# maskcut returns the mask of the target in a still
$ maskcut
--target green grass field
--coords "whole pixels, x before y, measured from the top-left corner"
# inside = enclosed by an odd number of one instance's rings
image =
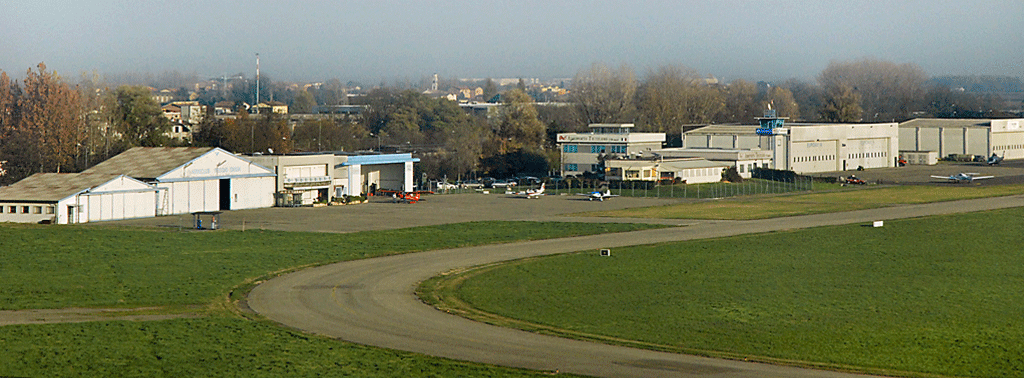
[[[0,353],[0,376],[23,377],[375,377],[531,377],[551,376],[545,373],[454,361],[411,353],[362,346],[295,332],[273,325],[233,317],[213,316],[205,318],[144,322],[120,321],[0,327],[0,345],[5,346]]]
[[[206,304],[247,280],[288,268],[392,254],[484,244],[634,230],[655,227],[651,225],[529,222],[474,222],[467,223],[348,234],[296,233],[256,230],[244,231],[188,232],[94,227],[26,226],[0,226],[0,289],[0,310],[77,307],[125,307]]]
[[[671,205],[596,212],[591,212],[576,214],[584,216],[686,219],[716,219],[739,220],[756,219],[857,210],[884,207],[899,204],[911,204],[1024,194],[1024,185],[975,186],[966,185],[962,186],[902,186],[839,190],[819,193],[770,196],[748,196]]]
[[[890,374],[990,377],[1024,377],[1024,328],[1020,322],[1024,309],[1024,256],[1019,243],[1024,231],[1024,208],[887,222],[882,229],[855,225],[616,249],[611,257],[583,254],[562,255],[516,262],[480,270],[479,274],[446,286],[467,304],[498,316],[479,315],[492,322],[572,336],[612,341],[637,340],[649,347],[693,353]],[[503,317],[523,320],[536,325],[521,324]]]
[[[203,232],[85,227],[0,225],[0,308],[7,310],[37,308],[162,306],[146,313],[181,313],[186,305],[206,306],[203,318],[140,322],[120,321],[35,325],[0,326],[0,376],[90,376],[139,377],[168,376],[310,377],[314,376],[403,377],[499,376],[534,377],[541,373],[473,364],[350,344],[303,334],[232,314],[224,299],[232,288],[288,268],[383,255],[462,246],[642,229],[659,226],[632,224],[600,224],[533,222],[477,222],[460,224],[347,234],[293,233],[264,231],[209,231]]]

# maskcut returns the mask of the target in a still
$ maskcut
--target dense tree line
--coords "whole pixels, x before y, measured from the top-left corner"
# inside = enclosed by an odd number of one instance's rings
[[[978,95],[962,90],[950,90],[948,83],[953,82],[979,88],[1019,88],[1013,80],[973,80],[966,78],[932,80],[916,65],[895,63],[870,59],[846,62],[832,62],[818,76],[816,82],[810,83],[793,79],[774,85],[767,83],[753,83],[740,79],[726,84],[706,79],[692,70],[678,66],[665,66],[650,70],[642,80],[626,65],[613,69],[599,63],[578,72],[573,81],[572,98],[580,124],[595,123],[635,123],[640,131],[670,132],[689,124],[726,123],[751,123],[770,106],[778,115],[795,120],[837,122],[897,122],[916,117],[999,117],[1012,116],[1001,111],[999,97],[990,94]]]
[[[681,126],[714,123],[751,123],[771,104],[781,117],[800,118],[800,110],[792,92],[783,87],[768,87],[762,90],[756,84],[739,79],[727,85],[720,85],[701,76],[692,70],[681,66],[665,66],[649,71],[641,81],[627,65],[612,69],[599,63],[581,71],[574,78],[572,89],[572,99],[581,126],[591,123],[635,123],[638,131],[677,133]]]

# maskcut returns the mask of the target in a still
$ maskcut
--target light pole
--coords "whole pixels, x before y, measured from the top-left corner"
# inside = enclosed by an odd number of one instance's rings
[[[379,152],[380,152],[381,146],[381,138],[379,134],[380,133],[370,133],[370,135],[377,138],[378,140],[378,146],[376,151]]]

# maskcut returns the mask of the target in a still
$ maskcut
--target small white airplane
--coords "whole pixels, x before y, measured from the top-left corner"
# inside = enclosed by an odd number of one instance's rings
[[[975,180],[986,179],[996,177],[994,176],[975,176],[979,173],[960,173],[949,176],[938,176],[932,175],[931,178],[945,179],[951,182],[962,183],[969,183]]]
[[[994,153],[987,160],[987,164],[989,165],[993,165],[998,164],[1003,160],[1003,156],[1002,158]]]
[[[588,196],[588,200],[592,201],[596,199],[603,202],[604,199],[613,197],[617,197],[620,195],[614,195],[609,192],[611,191],[606,189],[605,192],[596,191],[587,193],[579,193],[576,195]]]
[[[545,187],[545,183],[542,183],[538,189],[530,189],[525,191],[521,191],[515,194],[522,196],[525,195],[527,199],[535,198],[539,198],[539,197],[544,195]]]

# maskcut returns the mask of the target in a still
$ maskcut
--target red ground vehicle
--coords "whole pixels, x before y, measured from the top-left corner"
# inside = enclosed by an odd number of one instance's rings
[[[865,185],[866,183],[865,181],[852,175],[843,180],[843,183],[847,184],[856,185]]]
[[[412,192],[401,192],[389,190],[377,190],[378,195],[390,195],[394,200],[394,202],[397,202],[413,204],[418,202],[421,198],[421,193],[430,193],[418,191]]]

